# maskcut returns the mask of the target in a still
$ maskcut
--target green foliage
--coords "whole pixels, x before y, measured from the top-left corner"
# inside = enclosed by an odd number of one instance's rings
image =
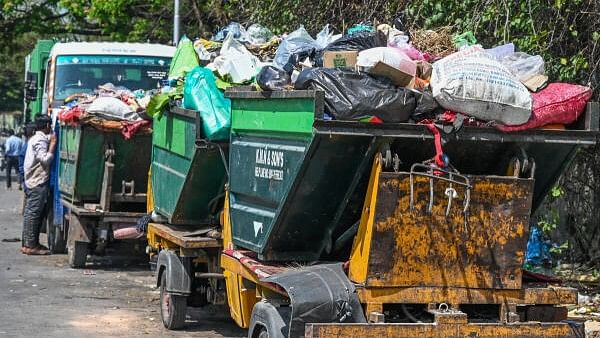
[[[561,244],[552,246],[549,250],[550,253],[555,255],[559,255],[568,250],[569,246],[569,242],[567,241],[566,241]]]
[[[550,195],[553,198],[558,198],[564,195],[565,193],[563,189],[559,186],[555,186],[551,188]]]
[[[594,89],[598,87],[597,67],[600,63],[600,32],[600,19],[600,2],[581,0],[532,0],[522,1],[490,0],[486,1],[470,0],[460,1],[423,0],[411,2],[404,11],[412,20],[413,27],[435,28],[441,26],[452,26],[456,32],[472,31],[485,48],[512,41],[521,51],[542,56],[546,63],[546,71],[552,80],[575,82],[586,84],[591,82]]]

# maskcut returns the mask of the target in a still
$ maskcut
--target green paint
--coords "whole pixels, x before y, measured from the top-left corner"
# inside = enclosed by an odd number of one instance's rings
[[[113,132],[106,132],[100,131],[90,126],[61,126],[60,147],[59,185],[61,191],[66,198],[77,202],[88,202],[95,203],[99,202],[104,173],[104,166],[106,149],[111,148],[116,150],[112,160],[114,164],[112,192],[117,193],[121,191],[123,181],[135,181],[135,193],[145,193],[147,188],[147,173],[150,162],[150,135],[139,135],[130,140],[125,140],[119,131]]]
[[[209,208],[209,203],[223,192],[225,181],[225,168],[218,148],[212,147],[196,146],[196,128],[195,121],[191,118],[167,112],[160,119],[156,116],[154,126],[152,172],[152,182],[154,197],[155,210],[168,218],[169,222],[173,224],[203,224],[215,222],[215,217]],[[217,205],[216,212],[221,209],[222,203]],[[223,145],[226,154],[227,146]]]
[[[298,98],[291,98],[287,99],[232,99],[232,129],[236,132],[258,132],[263,134],[272,132],[277,133],[289,133],[312,134],[312,126],[315,118],[314,107],[314,99]]]

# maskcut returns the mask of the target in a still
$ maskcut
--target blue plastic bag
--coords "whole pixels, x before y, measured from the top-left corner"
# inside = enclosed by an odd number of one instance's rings
[[[216,86],[216,81],[215,77],[211,71],[202,67],[197,67],[188,73],[185,79],[183,104],[184,108],[198,111],[202,120],[203,133],[205,138],[212,141],[229,139],[229,134],[231,123],[231,103]]]
[[[541,266],[546,262],[551,261],[550,251],[549,253],[550,245],[545,241],[543,232],[537,225],[533,224],[530,228],[530,230],[525,259],[525,264],[532,266],[532,267]]]

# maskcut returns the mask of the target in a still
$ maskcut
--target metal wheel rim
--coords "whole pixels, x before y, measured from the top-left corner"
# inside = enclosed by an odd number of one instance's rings
[[[170,315],[170,311],[171,295],[165,291],[163,288],[162,300],[161,304],[163,317],[163,320],[168,320]]]

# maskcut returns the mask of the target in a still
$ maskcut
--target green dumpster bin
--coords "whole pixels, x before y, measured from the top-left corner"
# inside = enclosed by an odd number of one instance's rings
[[[59,187],[64,199],[74,204],[95,203],[100,202],[107,150],[112,149],[114,153],[112,160],[114,167],[112,179],[112,193],[117,194],[123,191],[123,182],[129,184],[135,182],[133,188],[137,194],[145,194],[147,189],[148,171],[150,160],[151,135],[137,135],[129,140],[125,140],[119,131],[101,131],[89,125],[70,126],[66,125],[60,128],[60,146]],[[130,185],[126,189],[130,195],[132,186]],[[139,207],[140,211],[144,211],[145,204]],[[120,204],[116,203],[114,207],[121,205],[125,208],[125,203]],[[126,211],[139,211],[137,210],[122,210]],[[130,204],[127,208],[131,208]]]
[[[216,222],[215,213],[221,210],[226,179],[226,170],[224,161],[227,155],[227,142],[223,143],[208,142],[203,138],[201,125],[202,121],[198,112],[177,107],[173,107],[162,116],[154,118],[154,125],[152,155],[152,184],[155,212],[167,217],[169,224],[186,225],[192,225],[211,224]]]
[[[371,139],[314,133],[313,122],[323,117],[323,92],[314,91],[272,92],[242,92],[230,91],[225,94],[232,99],[232,128],[230,148],[230,211],[234,244],[256,251],[262,260],[317,260],[324,251],[331,251],[333,234],[348,225],[349,214],[357,214],[360,210],[361,197],[357,203],[351,203],[365,181],[365,174],[370,168],[370,161],[377,145]],[[349,205],[354,205],[353,209],[345,212]]]

